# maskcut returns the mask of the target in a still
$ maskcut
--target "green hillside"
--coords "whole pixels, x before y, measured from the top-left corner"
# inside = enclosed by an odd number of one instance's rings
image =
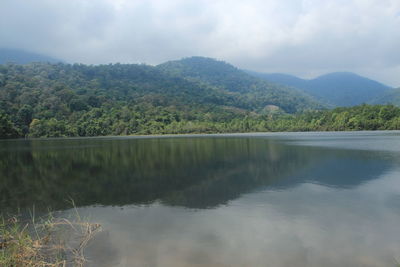
[[[169,76],[153,67],[145,65],[120,65],[122,64],[96,66],[36,63],[27,65],[0,65],[0,111],[9,117],[22,136],[92,136],[118,134],[139,134],[158,133],[167,124],[185,121],[211,121],[215,122],[227,120],[251,112],[242,108],[250,105],[236,96],[215,88],[204,86],[179,78]],[[175,125],[170,127],[180,128]]]
[[[38,63],[25,65],[8,64],[0,66],[0,138],[35,137],[97,136],[116,135],[149,134],[207,133],[270,131],[352,130],[400,129],[400,109],[392,106],[363,106],[341,110],[322,110],[320,105],[295,91],[270,84],[252,77],[225,63],[203,58],[192,58],[179,61],[171,62],[155,67],[146,65],[124,64],[114,64],[98,66]]]
[[[157,66],[157,68],[172,76],[185,78],[187,80],[201,84],[218,88],[232,93],[239,94],[250,102],[253,109],[260,111],[268,105],[274,105],[289,113],[293,113],[313,109],[319,109],[323,106],[308,95],[296,89],[290,89],[286,87],[270,83],[258,78],[256,78],[233,66],[224,62],[202,57],[191,57],[176,61],[170,61]]]

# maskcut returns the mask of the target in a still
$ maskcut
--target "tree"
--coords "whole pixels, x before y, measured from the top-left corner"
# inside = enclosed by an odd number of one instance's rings
[[[14,125],[11,121],[8,115],[3,113],[0,113],[0,139],[16,138],[21,137],[21,135],[19,131]]]

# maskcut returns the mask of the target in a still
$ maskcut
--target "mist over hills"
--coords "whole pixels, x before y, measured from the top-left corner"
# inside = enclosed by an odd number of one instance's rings
[[[384,94],[370,101],[370,104],[392,104],[398,106],[400,106],[400,88],[396,88],[396,89],[387,90]]]
[[[57,59],[44,55],[26,51],[16,49],[4,48],[0,48],[0,64],[11,63],[22,64],[26,64],[34,62],[40,62],[55,63],[64,62],[63,60]]]
[[[271,74],[248,71],[249,74],[264,79],[264,80],[298,88],[311,95],[322,102],[334,106],[353,106],[365,103],[371,103],[391,89],[390,87],[376,81],[348,72],[338,72],[326,74],[310,80],[302,79],[292,75],[277,73]]]

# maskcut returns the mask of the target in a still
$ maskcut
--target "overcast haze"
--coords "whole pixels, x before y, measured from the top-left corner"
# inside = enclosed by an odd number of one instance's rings
[[[229,1],[173,0],[68,0],[63,1],[47,0],[0,0],[0,47],[15,48],[44,54],[71,62],[94,64],[119,62],[124,63],[140,63],[157,64],[169,60],[196,55],[215,58],[226,61],[242,68],[263,72],[282,72],[309,78],[332,71],[351,71],[393,86],[400,86],[400,0],[233,0]]]

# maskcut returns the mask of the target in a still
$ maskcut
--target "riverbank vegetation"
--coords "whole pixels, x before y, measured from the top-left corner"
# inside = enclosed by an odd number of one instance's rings
[[[0,138],[34,137],[67,137],[90,136],[125,135],[162,134],[216,133],[253,132],[302,131],[345,131],[368,130],[400,130],[400,108],[390,105],[363,105],[348,108],[338,108],[331,110],[313,111],[297,114],[290,114],[274,113],[262,115],[248,113],[236,116],[227,116],[228,118],[218,118],[221,114],[200,113],[189,119],[186,114],[164,108],[149,106],[142,108],[143,106],[128,107],[105,109],[98,108],[83,112],[77,120],[72,120],[52,118],[32,119],[27,128],[22,128],[14,122],[16,118],[7,114],[0,114]]]
[[[6,217],[4,216],[0,217],[0,266],[31,267],[46,267],[83,266],[86,261],[84,254],[84,249],[96,232],[100,229],[98,224],[93,224],[85,222],[79,219],[71,221],[64,218],[56,218],[49,215],[46,218],[25,220],[18,217],[10,216]]]

